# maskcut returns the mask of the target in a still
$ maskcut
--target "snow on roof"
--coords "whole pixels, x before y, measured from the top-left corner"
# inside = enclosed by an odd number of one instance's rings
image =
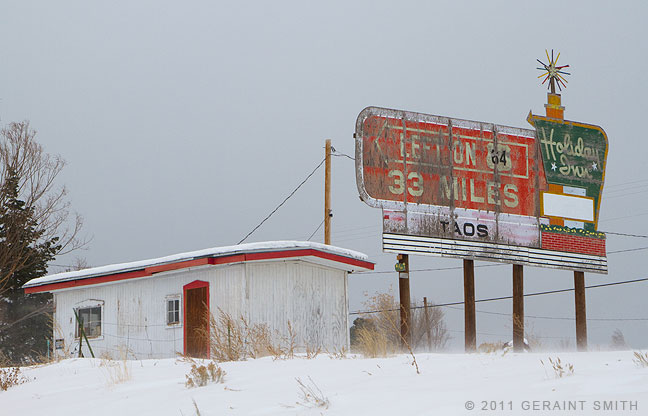
[[[304,241],[270,241],[211,248],[189,252],[176,254],[158,258],[96,267],[75,271],[59,273],[45,276],[28,281],[22,288],[38,286],[59,282],[127,272],[144,268],[200,258],[260,252],[282,251],[288,249],[313,249],[361,261],[368,261],[368,256],[359,252],[334,246],[314,242]]]

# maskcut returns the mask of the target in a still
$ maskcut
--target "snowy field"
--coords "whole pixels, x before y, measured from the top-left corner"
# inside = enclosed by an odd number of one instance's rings
[[[196,415],[198,410],[201,415],[402,415],[601,415],[648,415],[648,368],[635,364],[632,350],[614,352],[501,354],[418,354],[416,358],[421,372],[417,374],[409,355],[399,355],[387,358],[367,359],[351,356],[340,360],[322,354],[313,359],[274,360],[270,357],[242,362],[228,362],[220,365],[227,373],[223,383],[190,389],[185,387],[186,376],[192,363],[175,359],[107,362],[99,359],[71,359],[48,365],[22,369],[30,381],[0,393],[0,415]],[[547,358],[559,357],[564,368],[573,365],[573,373],[559,377]],[[298,381],[311,388],[324,405],[319,406],[313,398],[304,398]]]

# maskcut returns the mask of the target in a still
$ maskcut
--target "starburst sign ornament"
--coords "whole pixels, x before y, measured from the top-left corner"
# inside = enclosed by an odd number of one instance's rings
[[[544,72],[537,78],[545,77],[542,83],[543,85],[548,79],[549,81],[548,87],[551,92],[555,94],[555,85],[558,85],[559,90],[562,91],[561,84],[565,89],[567,81],[561,74],[568,75],[572,74],[561,70],[570,66],[569,65],[557,66],[557,62],[560,56],[559,52],[554,61],[554,52],[552,48],[551,59],[546,49],[545,51],[548,61],[548,65],[538,59],[537,61],[544,67],[540,68],[536,68]]]

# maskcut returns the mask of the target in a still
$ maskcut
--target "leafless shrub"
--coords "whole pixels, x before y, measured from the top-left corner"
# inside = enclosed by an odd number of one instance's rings
[[[386,357],[394,354],[397,350],[397,346],[389,334],[374,328],[365,328],[367,327],[358,329],[357,336],[357,347],[362,354],[366,357],[371,358]]]
[[[408,343],[413,351],[439,351],[445,348],[450,338],[444,322],[444,312],[439,308],[429,304],[427,308],[410,308],[410,339]],[[372,329],[382,334],[385,339],[386,346],[393,345],[396,349],[401,343],[399,304],[391,293],[377,293],[367,299],[364,303],[365,308],[379,312],[362,317],[366,322],[367,328]],[[364,330],[365,340],[378,341],[381,345],[383,340],[376,336],[368,337]],[[353,336],[352,347],[360,347],[357,343],[361,338]],[[416,307],[416,301],[411,305]],[[356,334],[361,333],[357,330]]]
[[[297,336],[290,321],[287,322],[288,332],[288,336],[283,338],[285,342],[286,348],[284,354],[284,358],[290,358],[290,359],[294,358],[295,351],[297,347]]]
[[[450,337],[446,327],[444,319],[445,315],[442,309],[433,305],[428,304],[427,308],[419,308],[411,310],[411,318],[412,322],[411,337],[412,349],[419,351],[441,351],[446,348]],[[415,301],[414,305],[418,304]]]
[[[19,368],[14,367],[12,368],[0,368],[0,390],[5,391],[14,386],[22,384],[29,380],[24,376]]]
[[[572,341],[570,338],[563,338],[559,340],[558,347],[560,351],[569,351],[573,350]]]
[[[402,346],[408,351],[412,358],[412,364],[416,369],[417,374],[420,374],[419,368],[414,352],[411,341],[414,337],[410,336],[409,340],[402,336],[400,326],[400,318],[393,295],[386,293],[373,295],[364,305],[370,308],[380,311],[369,318],[372,324],[359,329],[358,334],[358,338],[362,351],[366,352],[366,356],[386,356],[392,348],[396,350],[398,346]],[[410,314],[411,323],[415,323],[414,314]]]
[[[634,357],[633,362],[639,366],[640,367],[648,367],[648,353],[642,353],[638,351],[634,351]]]
[[[450,339],[443,319],[444,315],[442,310],[432,305],[425,308],[410,308],[409,339],[404,339],[401,333],[400,316],[400,306],[391,293],[379,293],[367,299],[364,303],[366,308],[377,311],[362,318],[362,325],[353,329],[352,346],[360,351],[363,355],[371,357],[388,355],[398,350],[401,346],[412,356],[412,364],[419,374],[419,370],[414,351],[422,350],[435,351],[444,349]]]
[[[330,403],[329,399],[325,396],[309,375],[308,382],[304,383],[300,378],[296,378],[297,383],[300,391],[299,396],[300,400],[296,403],[305,407],[313,408],[315,407],[327,409],[329,407]]]
[[[130,364],[128,360],[128,349],[123,345],[118,348],[119,357],[116,361],[109,352],[104,352],[100,357],[100,366],[105,368],[108,374],[109,384],[114,385],[125,382],[131,379]]]
[[[297,335],[289,320],[287,327],[287,335],[283,336],[278,333],[273,334],[265,324],[256,324],[252,325],[243,317],[235,319],[229,314],[220,309],[216,317],[210,315],[209,322],[209,341],[211,356],[214,360],[221,362],[228,361],[238,361],[250,358],[254,359],[270,355],[276,359],[294,358],[297,347]],[[207,336],[206,331],[203,331],[203,336]]]
[[[487,342],[480,344],[477,349],[478,352],[483,353],[488,353],[486,354],[501,352],[503,349],[504,342]]]
[[[219,309],[217,317],[211,316],[209,324],[210,325],[209,332],[211,353],[211,357],[218,361],[235,361],[245,359],[249,356],[249,351],[245,343],[247,325],[243,322],[239,322],[226,313]]]
[[[66,343],[65,342],[64,330],[63,329],[53,316],[52,316],[51,320],[52,330],[53,331],[49,332],[54,334],[53,339],[53,343],[52,360],[58,361],[72,357],[72,344]],[[63,344],[60,349],[56,349],[56,339],[62,340]]]
[[[321,347],[313,347],[309,345],[306,345],[305,351],[305,355],[306,359],[312,359],[317,357],[321,352]]]
[[[4,352],[0,351],[0,368],[2,368],[9,367],[11,364],[11,360],[6,355]]]
[[[573,364],[567,363],[562,363],[560,358],[557,356],[555,360],[548,356],[548,360],[554,372],[556,378],[561,378],[565,376],[569,376],[574,374],[574,368]],[[544,367],[546,365],[541,359],[540,361]]]
[[[235,319],[229,314],[219,309],[216,317],[210,315],[209,330],[209,341],[212,358],[220,362],[227,361],[237,361],[271,355],[271,335],[267,325],[250,325],[246,319],[242,317]]]
[[[337,348],[331,351],[327,350],[327,354],[333,359],[346,359],[348,351],[346,347],[340,347],[342,348]]]
[[[624,336],[623,332],[619,329],[615,329],[615,330],[612,334],[611,339],[611,343],[610,347],[615,350],[622,350],[627,348],[628,347],[626,342]]]
[[[190,371],[186,376],[185,386],[188,388],[201,387],[206,385],[211,382],[216,383],[223,383],[226,372],[216,364],[214,362],[210,362],[207,366],[193,364]]]
[[[192,398],[192,403],[193,403],[196,414],[196,416],[201,416],[201,413],[199,409],[195,400],[195,399]]]
[[[543,347],[542,336],[537,333],[536,332],[532,324],[526,323],[517,315],[513,315],[512,320],[513,328],[520,326],[524,329],[523,346],[524,350],[529,351],[540,351]],[[510,345],[512,349],[512,340]]]

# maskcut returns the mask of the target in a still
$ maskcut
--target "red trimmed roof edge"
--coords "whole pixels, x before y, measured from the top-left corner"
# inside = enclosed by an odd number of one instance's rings
[[[69,288],[92,285],[150,276],[157,273],[204,265],[230,264],[248,261],[254,261],[311,256],[373,270],[374,263],[369,262],[322,251],[313,248],[302,249],[247,253],[222,256],[208,257],[149,267],[134,271],[115,273],[85,278],[80,278],[45,284],[37,286],[25,287],[25,293],[38,293]]]

